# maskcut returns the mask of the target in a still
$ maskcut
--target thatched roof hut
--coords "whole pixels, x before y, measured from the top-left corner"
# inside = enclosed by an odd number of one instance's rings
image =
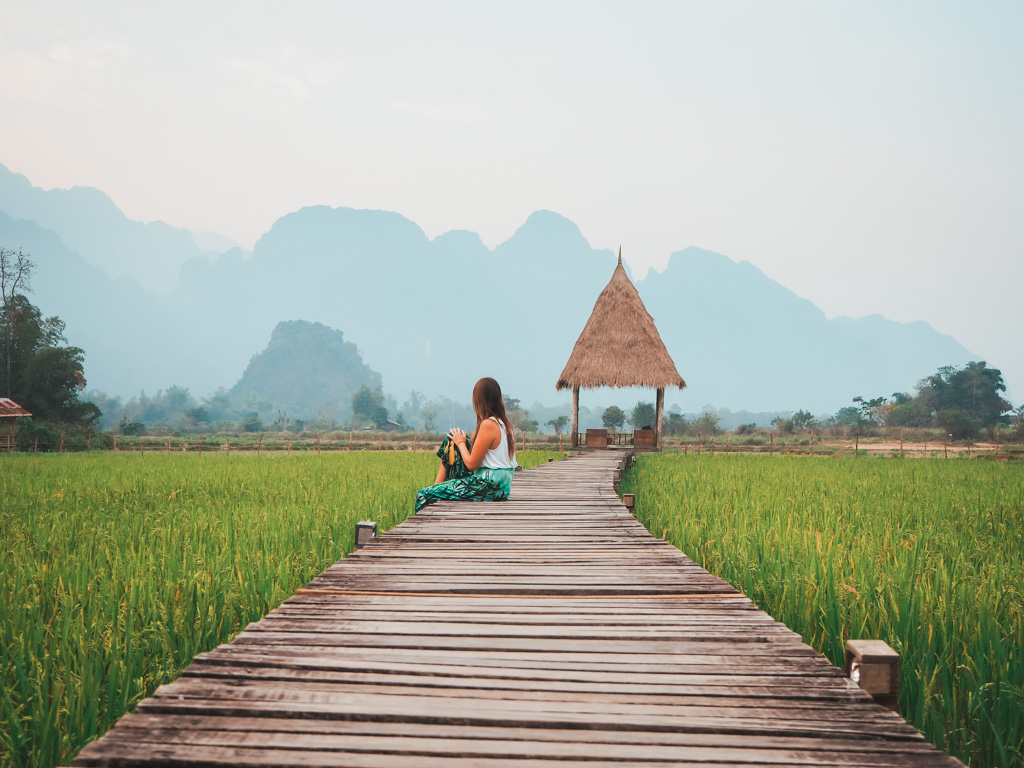
[[[609,282],[598,297],[593,311],[583,330],[557,383],[557,390],[573,388],[572,445],[578,446],[578,396],[580,388],[641,386],[655,388],[657,392],[657,408],[656,445],[660,447],[665,388],[669,386],[685,387],[686,383],[680,375],[637,291],[623,269],[620,250],[618,263]]]

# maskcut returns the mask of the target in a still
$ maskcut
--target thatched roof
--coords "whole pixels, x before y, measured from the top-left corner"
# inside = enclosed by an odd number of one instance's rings
[[[635,287],[628,278],[622,265],[620,250],[618,263],[610,281],[598,297],[593,312],[578,339],[571,355],[557,383],[557,389],[580,387],[585,388],[639,386],[661,388],[672,386],[682,388],[687,385],[678,372],[660,336]]]

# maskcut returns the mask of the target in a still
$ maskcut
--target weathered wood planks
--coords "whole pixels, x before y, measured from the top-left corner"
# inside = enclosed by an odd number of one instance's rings
[[[435,505],[336,564],[229,644],[199,655],[176,682],[164,686],[76,758],[77,766],[423,766],[544,768],[707,765],[920,766],[961,765],[937,752],[900,718],[874,703],[790,630],[756,608],[748,599],[642,528],[621,506],[611,482],[624,454],[598,452],[518,473],[510,501],[496,504],[444,503]]]

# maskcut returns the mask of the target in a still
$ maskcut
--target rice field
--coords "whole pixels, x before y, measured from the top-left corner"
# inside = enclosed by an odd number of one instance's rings
[[[415,491],[433,480],[438,460],[427,452],[344,452],[285,456],[112,453],[0,456],[0,763],[1,768],[43,768],[69,762],[76,752],[159,686],[176,678],[196,653],[212,649],[273,608],[352,548],[356,520],[376,520],[382,532],[403,521],[412,510]],[[526,451],[517,456],[525,467],[548,460],[548,452]]]
[[[732,583],[777,620],[782,621],[837,665],[842,666],[846,638],[874,638],[886,641],[901,655],[900,713],[935,745],[973,767],[1024,767],[1024,466],[1018,463],[930,459],[905,460],[705,454],[644,456],[624,479],[621,491],[637,493],[637,517],[652,533],[679,547],[699,564]]]

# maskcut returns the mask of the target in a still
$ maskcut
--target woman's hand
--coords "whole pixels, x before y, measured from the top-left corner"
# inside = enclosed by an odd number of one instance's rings
[[[458,447],[466,444],[467,436],[465,432],[459,428],[452,428],[449,434]]]

